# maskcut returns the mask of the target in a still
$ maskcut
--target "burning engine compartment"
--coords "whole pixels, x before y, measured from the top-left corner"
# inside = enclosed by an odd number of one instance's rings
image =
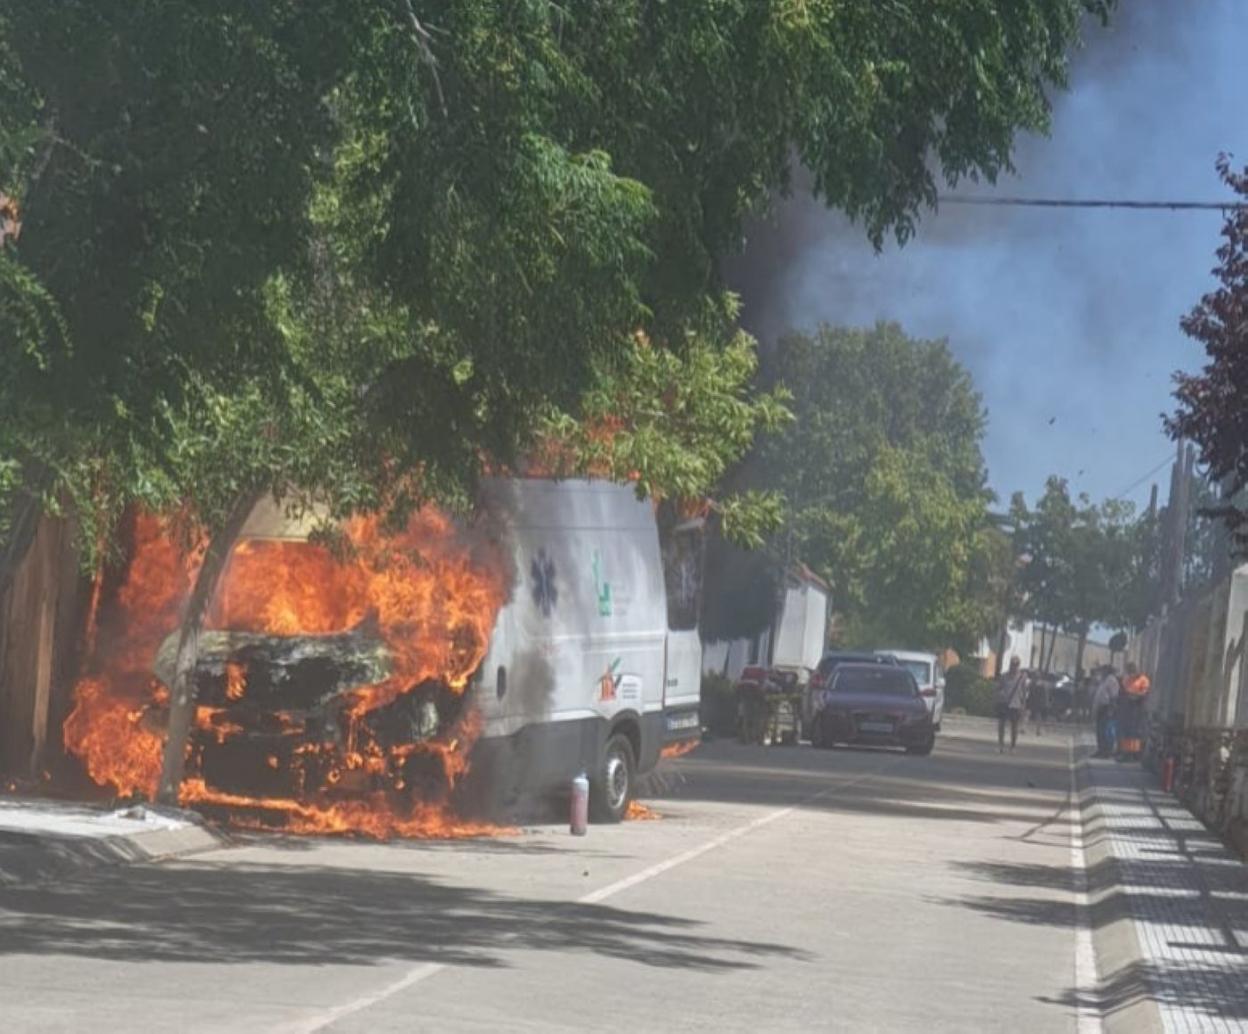
[[[493,827],[457,816],[452,795],[466,773],[481,723],[465,691],[485,655],[494,623],[511,585],[511,562],[498,538],[462,527],[436,508],[426,507],[398,535],[384,535],[377,519],[357,518],[343,528],[349,548],[340,557],[322,545],[299,538],[243,538],[232,553],[200,639],[195,674],[196,710],[180,801],[239,826],[299,832],[356,833],[375,837],[473,835]],[[162,520],[140,513],[132,520],[129,564],[112,585],[98,588],[84,674],[75,687],[75,707],[64,723],[65,748],[82,760],[91,779],[123,796],[153,796],[159,776],[182,609],[197,572],[203,549],[183,552]]]

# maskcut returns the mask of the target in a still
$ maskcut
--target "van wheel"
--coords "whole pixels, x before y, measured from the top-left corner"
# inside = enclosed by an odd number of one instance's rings
[[[593,821],[604,823],[618,823],[623,819],[633,794],[635,763],[631,744],[625,736],[617,734],[608,740],[599,769],[590,784],[590,816]]]

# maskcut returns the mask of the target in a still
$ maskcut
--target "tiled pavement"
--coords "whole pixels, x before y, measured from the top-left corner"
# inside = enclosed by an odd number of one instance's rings
[[[1091,843],[1101,836],[1112,853],[1089,871],[1090,890],[1112,890],[1091,909],[1093,926],[1126,916],[1132,921],[1141,956],[1124,983],[1146,987],[1148,996],[1157,1003],[1165,1030],[1179,1032],[1248,1032],[1248,868],[1171,796],[1158,790],[1155,779],[1137,766],[1090,759],[1088,766],[1090,784],[1100,806],[1100,822],[1093,822],[1084,834]],[[1113,987],[1101,991],[1112,998]]]

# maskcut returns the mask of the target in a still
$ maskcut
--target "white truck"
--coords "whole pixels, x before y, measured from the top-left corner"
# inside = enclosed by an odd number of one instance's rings
[[[810,681],[824,654],[827,637],[829,595],[828,586],[810,572],[799,568],[787,573],[779,609],[775,620],[771,653],[771,666],[780,671],[794,673],[802,696],[800,722],[803,732],[808,731],[811,714]]]
[[[587,480],[489,479],[483,486],[483,501],[502,522],[516,566],[511,600],[500,611],[487,655],[474,685],[485,728],[474,752],[474,769],[485,769],[492,784],[522,795],[562,788],[580,771],[589,775],[592,815],[601,821],[618,821],[626,811],[638,775],[654,766],[665,744],[698,738],[701,662],[698,622],[702,556],[702,522],[669,520],[661,533],[653,502],[639,500],[631,487]]]

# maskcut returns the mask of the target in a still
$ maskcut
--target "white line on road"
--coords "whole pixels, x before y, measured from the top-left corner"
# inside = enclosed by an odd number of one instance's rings
[[[326,1010],[315,1016],[304,1021],[282,1026],[278,1030],[292,1034],[309,1034],[322,1030],[338,1020],[375,1005],[401,992],[445,968],[445,963],[424,963],[411,969],[400,979],[372,993]]]
[[[832,792],[853,786],[875,775],[878,770],[874,770],[849,781],[841,782],[810,795],[789,806],[771,812],[726,832],[699,846],[576,899],[580,904],[595,904],[692,860],[788,815],[800,808],[828,795]]]
[[[1094,994],[1099,984],[1089,911],[1088,880],[1083,839],[1083,821],[1081,803],[1079,798],[1075,760],[1075,735],[1072,734],[1069,744],[1071,815],[1070,855],[1073,874],[1076,919],[1075,926],[1074,988],[1077,1034],[1100,1034],[1102,1026],[1100,1014],[1089,1006],[1088,996]]]
[[[834,792],[854,786],[872,777],[889,765],[884,764],[851,780],[841,781],[809,795],[788,806],[775,810],[728,831],[703,844],[576,899],[577,904],[597,904],[623,891],[636,886],[780,819]],[[429,962],[413,967],[400,979],[371,993],[323,1011],[314,1016],[279,1027],[280,1034],[315,1034],[341,1019],[362,1011],[382,1002],[447,968],[446,964]],[[515,934],[503,939],[514,939]]]

